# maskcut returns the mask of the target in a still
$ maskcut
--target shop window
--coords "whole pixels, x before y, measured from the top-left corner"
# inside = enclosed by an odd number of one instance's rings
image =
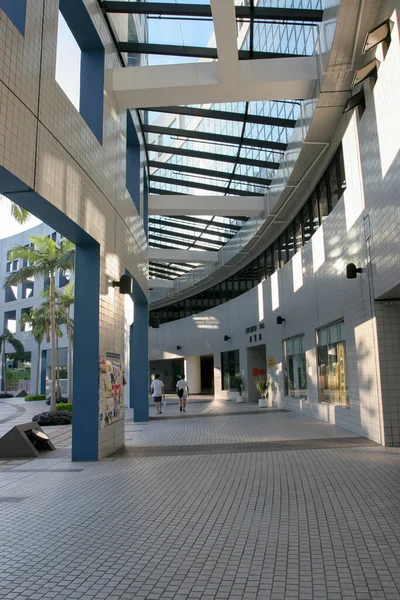
[[[13,24],[19,31],[23,36],[25,32],[26,10],[26,0],[0,0],[0,9],[4,11],[4,12]]]
[[[304,340],[304,333],[290,338],[284,341],[285,367],[285,395],[300,398],[307,397],[306,358],[303,344]]]
[[[303,228],[303,245],[307,243],[307,242],[310,238],[312,234],[312,230],[310,210],[310,204],[308,201],[305,206],[303,208],[301,212]]]
[[[318,348],[317,346],[318,362],[319,401],[334,404],[348,406],[349,402],[347,382],[346,353],[346,346],[344,332],[344,321],[340,321],[319,329],[317,332]]]
[[[222,385],[222,389],[227,390],[234,389],[234,380],[235,376],[240,375],[239,350],[233,350],[221,353]]]
[[[329,167],[328,176],[329,187],[330,203],[330,209],[333,210],[337,203],[339,199],[338,178],[336,156]]]

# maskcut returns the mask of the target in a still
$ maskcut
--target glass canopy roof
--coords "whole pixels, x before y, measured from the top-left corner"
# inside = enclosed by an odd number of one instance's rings
[[[265,101],[221,104],[157,107],[140,112],[146,139],[151,194],[218,195],[259,196],[264,194],[273,180],[300,112],[300,101]],[[218,59],[210,1],[203,0],[186,0],[155,2],[108,0],[102,4],[122,56],[127,57],[125,64],[133,66],[212,61]],[[322,19],[322,0],[235,0],[239,60],[313,55],[317,40],[318,26]],[[149,248],[205,250],[218,250],[235,235],[247,219],[241,218],[194,216],[152,216],[149,220]],[[174,279],[186,273],[197,265],[193,251],[193,263],[178,263],[150,262],[149,273],[150,278]],[[118,19],[121,14],[128,16],[128,27],[121,28]]]

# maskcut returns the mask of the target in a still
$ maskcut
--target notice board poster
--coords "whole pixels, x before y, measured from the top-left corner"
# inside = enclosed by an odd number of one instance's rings
[[[99,418],[101,428],[108,426],[114,422],[124,418],[123,380],[121,358],[119,354],[113,353],[106,353],[104,357],[100,357],[100,362],[99,366],[100,376],[99,405]]]

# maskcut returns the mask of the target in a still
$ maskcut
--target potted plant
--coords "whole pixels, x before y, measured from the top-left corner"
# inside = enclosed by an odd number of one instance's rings
[[[256,387],[259,392],[261,397],[258,401],[259,408],[260,407],[268,407],[267,400],[269,396],[269,395],[268,391],[270,386],[270,382],[265,376],[259,375],[256,382]]]
[[[239,391],[239,397],[236,402],[243,402],[242,394],[244,387],[244,381],[241,375],[239,374],[233,378],[232,384],[235,390]]]

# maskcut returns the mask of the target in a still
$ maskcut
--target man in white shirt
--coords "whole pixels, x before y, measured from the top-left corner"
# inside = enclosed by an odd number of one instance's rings
[[[156,404],[157,414],[162,414],[161,409],[161,402],[163,397],[165,400],[165,393],[164,386],[163,382],[159,379],[160,375],[156,374],[154,379],[151,384],[151,390],[154,400]]]
[[[176,386],[178,397],[179,395],[180,403],[180,412],[185,412],[186,408],[186,401],[188,396],[189,398],[189,389],[188,384],[184,377],[184,375],[181,375],[181,379],[177,382]]]

